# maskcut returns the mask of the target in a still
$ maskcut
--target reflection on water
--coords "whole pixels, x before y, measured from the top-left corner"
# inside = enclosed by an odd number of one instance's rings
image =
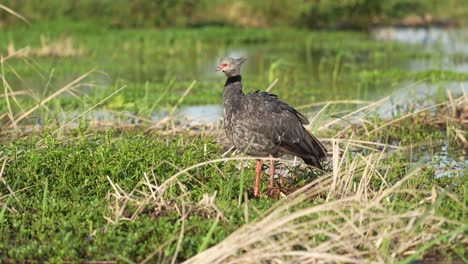
[[[467,92],[468,82],[444,82],[437,85],[425,82],[421,82],[419,83],[407,83],[400,85],[398,89],[390,95],[390,99],[385,102],[377,109],[381,118],[391,118],[397,115],[397,110],[395,106],[403,107],[409,103],[411,103],[411,107],[414,107],[414,110],[419,110],[419,108],[425,107],[438,103],[432,100],[437,97],[438,94],[443,93],[444,97],[449,92],[453,95],[458,95],[463,93],[463,91]]]
[[[414,155],[413,157],[415,161],[421,161],[425,163],[429,168],[433,168],[435,171],[435,177],[450,177],[454,176],[462,177],[468,165],[468,161],[465,156],[461,155],[457,157],[450,155],[447,149],[447,142],[444,142],[440,149],[435,153],[431,153],[427,151],[421,155]]]
[[[174,111],[171,119],[182,125],[213,125],[219,122],[222,117],[222,109],[220,105],[200,105],[196,106],[183,106]],[[99,110],[90,111],[83,117],[86,119],[97,123],[123,125],[137,125],[143,122],[148,121],[156,123],[163,120],[170,115],[166,109],[162,109],[154,112],[151,116],[150,120],[144,120],[127,111],[119,111],[117,114],[115,111]],[[63,125],[71,120],[77,119],[77,117],[81,114],[77,112],[69,112],[58,115],[57,120],[59,125]],[[78,126],[78,121],[76,122],[71,122],[69,127],[74,128]]]
[[[408,70],[417,72],[421,71],[436,70],[445,70],[464,73],[468,71],[468,62],[454,62],[450,57],[444,56],[446,57],[442,57],[437,63],[433,60],[425,59],[414,59],[408,62]]]
[[[468,34],[468,30],[460,29],[424,28],[393,28],[378,28],[372,31],[373,37],[378,41],[394,41],[419,46],[429,53],[433,54],[437,54],[439,59],[412,59],[407,62],[407,70],[415,72],[433,70],[444,70],[458,72],[468,72]],[[395,90],[391,93],[391,99],[383,105],[379,112],[384,117],[391,117],[393,113],[395,105],[403,105],[416,102],[424,101],[427,105],[435,102],[429,102],[430,98],[441,92],[445,93],[449,91],[453,94],[461,94],[468,85],[468,81],[456,82],[450,81],[434,84],[428,81],[417,83],[404,83],[397,86]]]
[[[431,59],[413,59],[408,62],[408,70],[414,71],[437,70],[447,70],[459,72],[468,72],[468,62],[466,58],[468,55],[468,30],[464,29],[422,28],[395,28],[389,27],[387,28],[377,28],[372,31],[373,37],[378,41],[392,41],[406,43],[419,46],[425,51],[432,54],[437,54],[441,57],[437,60]]]
[[[197,106],[190,106],[182,107],[175,112],[175,118],[179,120],[183,120],[191,124],[198,125],[209,124],[213,124],[219,121],[222,116],[222,110],[221,106],[217,105],[201,105]],[[153,120],[157,120],[158,115],[155,115]]]
[[[448,54],[453,54],[457,53],[468,54],[468,30],[464,29],[457,29],[449,28],[451,29],[435,28],[395,28],[389,27],[387,28],[378,28],[373,30],[372,33],[375,39],[379,41],[391,41],[402,42],[416,45],[420,45],[430,51],[439,51]]]

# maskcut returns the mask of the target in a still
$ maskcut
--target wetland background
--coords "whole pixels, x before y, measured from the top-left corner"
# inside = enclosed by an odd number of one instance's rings
[[[0,3],[0,41],[2,92],[0,99],[1,131],[0,232],[5,239],[0,242],[0,257],[6,261],[52,261],[182,262],[289,261],[357,262],[466,261],[466,209],[467,171],[466,166],[468,55],[467,6],[460,0],[442,1],[273,1],[7,1]],[[249,199],[253,178],[252,161],[240,154],[227,153],[219,120],[222,114],[219,104],[225,77],[215,73],[216,63],[225,55],[249,57],[242,73],[246,92],[267,89],[307,115],[312,122],[310,128],[327,146],[330,156],[326,172],[311,171],[289,160],[283,160],[282,197]]]

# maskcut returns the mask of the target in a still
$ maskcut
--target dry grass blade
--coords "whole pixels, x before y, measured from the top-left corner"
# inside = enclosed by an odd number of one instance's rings
[[[248,157],[239,157],[237,158],[226,158],[207,161],[196,164],[180,171],[167,179],[161,183],[157,183],[155,174],[151,181],[146,173],[138,184],[134,187],[130,193],[125,192],[121,187],[116,184],[108,177],[107,177],[113,191],[108,193],[107,198],[109,201],[109,215],[105,217],[110,223],[116,223],[123,220],[132,221],[136,219],[145,209],[149,205],[154,208],[152,213],[156,216],[163,210],[174,210],[177,205],[176,200],[182,201],[183,195],[176,198],[168,198],[166,192],[170,186],[177,185],[179,190],[183,193],[187,193],[184,186],[178,182],[178,177],[184,175],[191,176],[188,172],[194,169],[208,165],[231,160],[253,160],[258,159],[271,160],[270,158]],[[225,220],[224,214],[219,209],[214,202],[216,194],[212,196],[206,195],[195,205],[189,205],[198,208],[209,214],[214,214]],[[124,214],[128,204],[132,204],[135,208],[131,216]],[[282,160],[285,163],[290,161]]]
[[[309,125],[306,127],[310,130],[313,130],[312,125],[316,123],[317,118],[327,109],[330,104],[325,104],[325,106],[320,109],[309,122]]]
[[[41,102],[32,107],[20,116],[17,118],[15,118],[14,123],[18,123],[27,117],[36,110],[40,107],[46,104],[53,99],[63,93],[71,89],[72,89],[81,81],[90,75],[96,69],[91,69],[91,70],[80,76],[69,83],[46,98]],[[6,128],[11,128],[12,124],[6,126]]]
[[[373,149],[367,146],[372,146],[378,149],[384,147],[382,148],[398,149],[402,148],[401,146],[397,146],[378,142],[369,141],[359,140],[348,138],[320,138],[321,141],[326,141],[331,142],[335,141],[341,143],[348,142],[355,146],[362,148],[369,149]]]
[[[373,103],[372,101],[358,100],[335,100],[331,101],[325,101],[313,103],[296,107],[294,107],[298,110],[309,108],[317,106],[326,105],[345,104],[369,104]]]
[[[254,160],[259,159],[263,161],[271,161],[269,160],[277,161],[290,162],[290,161],[282,159],[276,158],[254,157],[232,157],[228,158],[224,158],[211,160],[195,164],[182,170],[168,178],[165,182],[161,184],[160,188],[166,188],[168,184],[172,183],[175,180],[181,175],[185,174],[193,169],[205,166],[211,164],[219,163],[227,161],[241,161]]]
[[[11,106],[9,96],[8,97],[9,91],[9,87],[4,76],[5,76],[4,71],[3,57],[1,57],[1,76],[4,89],[4,93],[5,99],[7,106],[8,112],[8,116],[11,123],[15,130],[17,130],[17,123],[14,117],[14,115]]]
[[[7,188],[10,193],[18,203],[19,205],[20,203],[20,202],[18,198],[15,193],[7,183],[5,179],[3,177],[5,167],[8,160],[9,159],[5,157],[3,158],[4,160],[2,166],[0,170],[0,182]]]
[[[177,102],[173,107],[169,113],[168,116],[172,116],[176,110],[183,101],[187,95],[188,95],[195,85],[196,83],[195,79],[184,92],[182,96],[181,96]]]
[[[15,92],[10,92],[6,94],[0,94],[0,97],[13,97],[21,95],[29,95],[30,97],[30,93],[26,91],[13,91]]]
[[[342,117],[340,118],[342,119],[335,119],[319,127],[317,130],[322,130],[326,128],[327,128],[343,119],[347,118],[356,114],[362,112],[366,110],[373,109],[378,106],[382,104],[390,98],[391,97],[385,97],[385,98],[360,108],[354,111],[353,111],[346,115]]]
[[[421,109],[407,114],[400,117],[392,120],[370,131],[369,133],[373,133],[378,131],[385,127],[398,122],[405,119],[423,112],[425,112],[431,109],[439,107],[447,104],[447,102],[442,102],[444,103],[441,103],[427,107]]]
[[[149,128],[149,130],[152,129],[156,128],[162,125],[164,125],[172,121],[174,117],[174,114],[187,95],[188,95],[195,85],[196,84],[196,80],[194,80],[184,92],[177,102],[171,109],[165,118],[164,118],[155,125]],[[172,132],[174,132],[175,127],[172,127]]]
[[[185,230],[185,220],[187,216],[184,203],[182,203],[182,216],[180,220],[181,224],[181,229],[179,235],[175,252],[172,259],[171,264],[177,263],[176,262],[178,253],[180,249],[181,245]]]
[[[278,81],[278,79],[275,79],[265,91],[268,92],[275,86]]]
[[[2,9],[11,14],[15,16],[23,21],[29,25],[30,25],[30,22],[25,18],[24,17],[13,10],[2,4],[0,4],[0,9]]]
[[[100,101],[90,108],[74,118],[69,121],[61,126],[52,133],[53,134],[57,133],[58,132],[68,125],[72,123],[83,116],[91,111],[112,97],[126,87],[126,85],[124,85],[105,98]]]
[[[8,56],[25,57],[35,56],[42,57],[66,57],[81,56],[87,53],[83,47],[75,48],[73,44],[73,39],[70,37],[65,38],[61,38],[54,40],[49,40],[43,35],[40,36],[41,46],[37,48],[27,46],[18,50],[15,47],[14,43],[10,42],[8,45]]]
[[[0,60],[1,63],[5,63],[8,59],[10,59],[14,57],[19,57],[28,52],[29,48],[22,48],[24,49],[14,50],[9,49],[9,50],[6,57],[2,57]],[[14,69],[13,70],[14,72]]]

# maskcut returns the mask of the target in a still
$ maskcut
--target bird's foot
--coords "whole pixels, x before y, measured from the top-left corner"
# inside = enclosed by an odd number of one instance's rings
[[[280,197],[281,193],[281,191],[277,188],[271,187],[267,189],[267,195],[271,198],[276,198],[276,199]]]

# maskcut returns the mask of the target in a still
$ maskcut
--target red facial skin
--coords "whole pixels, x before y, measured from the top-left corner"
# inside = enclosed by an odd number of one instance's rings
[[[216,68],[216,71],[222,71],[224,68],[225,67],[228,65],[225,63],[221,64]]]

